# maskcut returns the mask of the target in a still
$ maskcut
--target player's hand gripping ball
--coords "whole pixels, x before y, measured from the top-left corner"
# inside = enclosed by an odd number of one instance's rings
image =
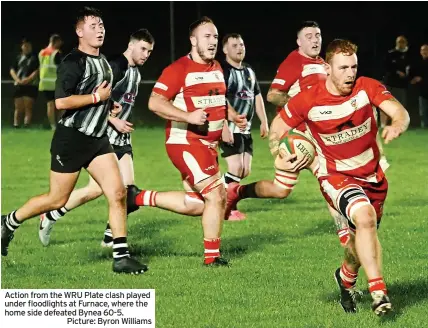
[[[316,152],[315,147],[312,142],[308,139],[304,133],[294,129],[292,129],[285,134],[281,139],[279,145],[279,153],[283,152],[288,155],[295,154],[297,155],[296,161],[306,156],[309,157],[309,161],[306,167],[310,166],[314,159]]]

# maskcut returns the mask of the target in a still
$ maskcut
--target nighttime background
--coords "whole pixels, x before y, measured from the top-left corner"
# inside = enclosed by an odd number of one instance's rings
[[[323,38],[323,47],[322,56],[328,43],[335,38],[348,38],[357,43],[359,47],[359,74],[381,79],[382,75],[383,58],[388,50],[395,46],[395,38],[402,33],[408,38],[410,51],[414,57],[418,58],[420,45],[428,41],[428,26],[426,22],[427,15],[422,2],[304,2],[174,2],[174,15],[175,59],[181,57],[189,51],[188,26],[201,15],[206,15],[212,18],[216,24],[221,38],[225,33],[236,32],[242,35],[246,44],[247,52],[246,61],[252,65],[256,71],[259,80],[271,81],[279,65],[289,52],[296,48],[296,28],[301,20],[315,20],[320,24]],[[156,39],[154,52],[141,71],[143,79],[156,80],[163,68],[171,62],[170,31],[170,2],[126,2],[2,2],[2,71],[2,80],[10,80],[9,69],[20,49],[20,40],[24,37],[31,39],[35,53],[47,46],[51,33],[59,33],[64,39],[63,53],[66,53],[78,44],[73,25],[77,10],[86,5],[97,7],[102,10],[106,29],[106,38],[102,51],[107,56],[123,52],[127,46],[129,34],[142,27],[148,28]],[[147,99],[152,85],[143,85],[137,100],[135,114],[136,118],[150,124],[159,122],[151,113],[147,113]],[[9,122],[13,111],[12,84],[2,84],[2,122]],[[44,97],[40,95],[34,109],[34,123],[46,122]],[[416,95],[410,100],[409,109],[413,117],[417,111]],[[262,85],[264,98],[269,85]],[[220,46],[218,54],[219,59],[223,58]],[[268,110],[273,114],[273,108],[267,106]]]

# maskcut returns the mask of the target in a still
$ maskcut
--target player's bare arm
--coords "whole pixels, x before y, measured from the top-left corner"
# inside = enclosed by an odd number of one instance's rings
[[[207,118],[207,114],[205,113],[203,108],[192,112],[185,112],[174,106],[172,104],[167,98],[153,91],[150,97],[148,105],[149,109],[159,116],[163,118],[168,120],[180,122],[184,122],[197,125],[203,125]]]
[[[245,130],[245,129],[247,125],[247,120],[245,115],[241,115],[237,113],[235,109],[231,106],[229,102],[227,102],[227,108],[228,120],[234,123],[241,131]]]
[[[290,98],[287,93],[275,88],[270,88],[267,95],[267,101],[272,104],[276,106],[282,107],[287,103]]]
[[[277,116],[278,117],[275,117],[271,124],[271,128],[269,134],[269,147],[272,155],[275,157],[279,154],[279,143],[282,136],[291,129],[291,127],[287,125],[281,117]]]
[[[266,138],[268,136],[269,132],[269,126],[268,122],[264,103],[263,98],[261,94],[258,94],[255,99],[255,107],[256,113],[261,123],[260,128],[260,135],[262,138]]]
[[[406,131],[408,127],[410,122],[410,118],[408,112],[401,103],[394,98],[383,101],[379,106],[379,107],[384,113],[390,117],[392,121],[391,125],[384,128],[382,132],[382,136],[384,139],[386,144],[400,136],[404,132]]]
[[[24,84],[25,85],[30,83],[38,76],[39,72],[39,71],[37,68],[31,75],[27,77],[22,80],[21,79],[21,84]]]
[[[18,77],[14,69],[11,69],[10,72],[10,74],[14,81],[19,84],[21,80]]]
[[[55,100],[55,105],[58,110],[71,110],[76,109],[103,101],[107,100],[110,96],[111,92],[111,85],[105,81],[99,85],[96,92],[92,94],[80,95],[73,95],[63,98],[59,98]]]
[[[114,126],[116,130],[122,133],[130,133],[134,131],[132,123],[125,120],[119,119],[120,118],[110,116],[109,119],[109,123]]]
[[[227,123],[227,121],[226,120],[222,130],[222,141],[226,143],[233,144],[234,140],[233,133],[231,132]]]

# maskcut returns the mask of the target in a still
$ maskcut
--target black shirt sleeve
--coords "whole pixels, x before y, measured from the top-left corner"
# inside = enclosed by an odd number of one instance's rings
[[[245,64],[249,71],[250,69],[254,75],[255,79],[254,90],[254,96],[256,96],[261,93],[260,87],[256,74],[254,70],[249,64]]]
[[[111,60],[109,60],[109,63],[112,69],[113,75],[113,88],[116,84],[116,83],[123,79],[123,78],[128,67],[128,62],[125,56],[124,55],[120,55],[120,56],[115,58]]]
[[[29,75],[30,75],[39,68],[40,64],[38,57],[39,56],[33,55],[31,59],[31,61],[28,70]]]
[[[76,88],[80,81],[84,72],[84,64],[81,64],[85,61],[82,59],[73,60],[71,59],[62,61],[58,68],[57,72],[57,76],[55,92],[55,99],[68,97],[76,93]]]
[[[16,74],[18,70],[18,64],[20,57],[19,55],[18,58],[17,56],[13,64],[10,68],[14,70]]]
[[[261,92],[259,83],[257,78],[257,76],[255,80],[254,91],[254,95],[256,96],[260,94]]]
[[[221,67],[222,67],[224,78],[226,85],[227,86],[228,86],[229,74],[230,76],[229,64],[226,62],[220,62]]]
[[[62,60],[62,56],[60,52],[57,52],[55,56],[54,61],[55,65],[59,66]]]

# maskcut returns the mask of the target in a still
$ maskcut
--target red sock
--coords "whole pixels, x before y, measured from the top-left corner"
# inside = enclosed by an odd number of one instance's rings
[[[337,234],[340,240],[341,245],[344,247],[345,247],[350,240],[351,237],[350,236],[349,228],[343,228],[345,229],[341,229],[337,230]]]
[[[371,293],[375,291],[383,291],[385,295],[387,292],[386,285],[382,277],[377,277],[379,278],[371,279],[368,282],[369,288],[369,292]]]
[[[214,261],[216,257],[220,257],[220,244],[221,240],[222,239],[218,238],[217,239],[211,240],[204,239],[204,249],[205,247],[204,256],[205,260],[204,261],[205,264],[209,264],[213,262]]]
[[[340,270],[340,276],[342,280],[342,284],[346,287],[344,288],[352,288],[355,286],[358,275],[358,272],[354,272],[353,271],[346,267],[345,263],[343,263]]]
[[[156,197],[157,192],[155,191],[143,190],[136,196],[135,201],[136,205],[141,206],[151,206],[155,207],[156,205],[155,199]]]

